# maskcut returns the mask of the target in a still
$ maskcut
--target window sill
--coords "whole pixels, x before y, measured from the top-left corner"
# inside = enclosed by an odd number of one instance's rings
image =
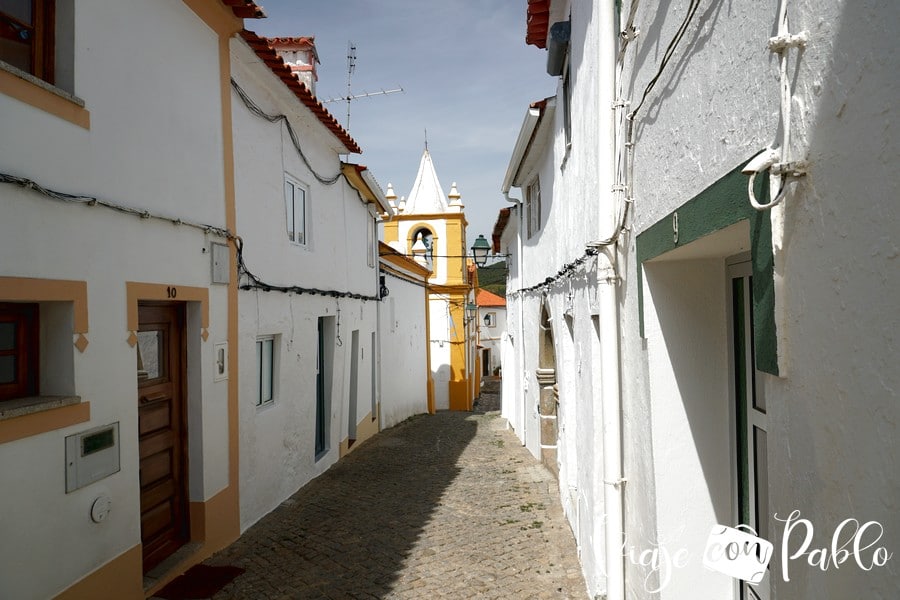
[[[0,421],[28,415],[80,403],[82,398],[75,396],[35,396],[15,399],[0,403]]]
[[[68,121],[85,129],[90,129],[90,113],[85,108],[84,100],[64,90],[46,82],[5,62],[0,61],[0,93],[14,98],[24,103]]]
[[[82,402],[79,396],[39,396],[0,402],[0,444],[17,440],[77,424],[90,421],[90,402]]]

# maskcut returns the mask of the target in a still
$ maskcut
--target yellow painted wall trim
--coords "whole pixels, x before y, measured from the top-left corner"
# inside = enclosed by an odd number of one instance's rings
[[[4,70],[0,70],[0,93],[13,98],[40,110],[53,115],[85,129],[90,129],[90,112],[80,105],[38,85]]]
[[[0,301],[25,301],[30,302],[53,301],[64,301],[73,303],[73,333],[78,334],[88,333],[87,285],[85,281],[11,277],[0,277]]]
[[[140,543],[113,559],[93,572],[89,574],[55,597],[56,600],[95,600],[107,598],[138,599],[144,598],[144,592],[142,588],[142,549]]]
[[[90,420],[90,402],[81,402],[81,403],[50,409],[0,421],[0,444],[17,440],[77,424],[86,422]]]
[[[135,282],[126,282],[127,310],[127,329],[131,332],[136,332],[139,326],[138,311],[138,301],[145,300],[180,301],[197,302],[201,303],[201,326],[205,333],[209,326],[209,288],[171,284],[166,284]]]
[[[226,488],[205,502],[193,502],[189,503],[190,523],[190,541],[200,544],[197,550],[184,558],[163,575],[150,587],[143,591],[142,595],[152,596],[178,576],[193,566],[200,563],[239,538],[239,532],[234,532],[229,524],[232,518],[231,513],[235,495],[231,488]]]
[[[220,36],[230,36],[243,29],[243,20],[235,16],[233,11],[217,0],[183,0],[186,5],[208,26]]]
[[[370,411],[357,425],[357,436],[353,441],[351,446],[350,439],[346,438],[340,442],[339,449],[339,457],[343,457],[348,454],[360,445],[364,441],[377,433],[379,429],[378,420],[372,418],[372,414]]]

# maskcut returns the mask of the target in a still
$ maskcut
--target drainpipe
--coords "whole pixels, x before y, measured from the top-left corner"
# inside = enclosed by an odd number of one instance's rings
[[[521,402],[519,414],[521,426],[522,445],[527,447],[527,433],[526,414],[527,402],[525,388],[525,367],[524,334],[523,295],[519,293],[517,316],[517,334],[519,342],[516,349],[518,366],[521,370],[522,375],[520,379],[522,387],[520,396]],[[516,242],[517,246],[519,288],[521,288],[524,280],[523,231],[524,222],[523,215],[523,204],[521,199],[510,197],[507,189],[503,193],[507,202],[516,204],[518,221]]]
[[[600,233],[602,244],[598,259],[598,279],[600,366],[601,376],[600,403],[602,415],[602,447],[594,449],[594,456],[601,452],[603,457],[603,491],[605,514],[605,554],[607,581],[606,600],[624,600],[624,560],[622,554],[624,533],[623,520],[623,492],[621,414],[619,311],[618,294],[619,277],[617,272],[618,238],[617,206],[619,195],[614,189],[616,173],[616,113],[614,109],[616,89],[616,32],[615,0],[599,2],[598,39],[599,114],[601,118],[598,132],[600,219]]]

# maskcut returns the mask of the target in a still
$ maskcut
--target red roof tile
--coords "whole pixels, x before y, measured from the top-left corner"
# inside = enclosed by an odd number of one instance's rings
[[[475,302],[478,307],[506,307],[506,300],[503,298],[489,291],[480,288],[476,290],[476,297]]]
[[[339,139],[350,152],[360,154],[362,151],[356,142],[340,124],[334,116],[330,114],[305,85],[294,76],[291,69],[276,52],[268,39],[259,36],[255,33],[245,29],[240,32],[241,36],[255,53],[272,71],[318,119],[326,127]]]
[[[267,16],[262,7],[257,5],[251,0],[221,0],[223,4],[231,8],[236,17],[243,19],[250,18],[258,19],[259,18],[264,18]]]
[[[510,215],[510,208],[502,208],[499,213],[492,232],[492,251],[495,255],[500,253],[500,242],[502,234],[508,222]]]
[[[549,22],[550,0],[528,0],[527,11],[527,15],[526,44],[534,45],[542,49],[546,47],[546,43],[549,26]]]

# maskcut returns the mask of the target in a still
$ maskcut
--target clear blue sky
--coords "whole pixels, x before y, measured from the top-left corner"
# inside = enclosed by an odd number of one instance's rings
[[[357,59],[352,81],[354,94],[402,87],[406,92],[352,101],[350,132],[364,152],[350,159],[368,166],[385,191],[390,181],[398,197],[409,195],[422,152],[427,128],[428,146],[445,193],[456,180],[468,220],[468,246],[480,233],[489,237],[499,209],[508,205],[499,193],[509,158],[528,105],[555,93],[557,80],[545,73],[546,51],[524,44],[526,0],[332,0],[313,2],[290,0],[258,0],[268,15],[268,19],[244,21],[247,27],[264,36],[315,36],[319,57],[317,95],[322,100],[346,95],[348,41],[355,42]],[[346,102],[336,102],[325,105],[343,125],[346,121]]]

